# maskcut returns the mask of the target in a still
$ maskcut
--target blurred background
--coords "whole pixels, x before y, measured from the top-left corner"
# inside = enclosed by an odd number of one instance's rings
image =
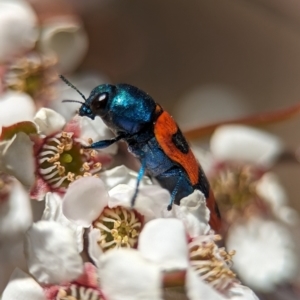
[[[88,45],[83,49],[80,61],[76,67],[63,69],[64,75],[73,74],[96,74],[103,81],[114,83],[129,83],[137,86],[149,93],[152,97],[174,116],[183,131],[188,129],[218,121],[222,121],[283,108],[299,103],[300,95],[300,2],[291,0],[235,0],[229,1],[215,0],[165,1],[151,0],[138,1],[118,0],[63,0],[28,0],[35,12],[41,27],[56,18],[80,20],[80,25],[84,28]],[[299,189],[300,165],[296,160],[285,160],[272,167],[287,194],[289,206],[300,213]],[[299,139],[300,115],[290,120],[266,126],[263,129],[279,137],[289,152],[294,153],[299,146]],[[262,299],[298,299],[299,280],[296,274],[293,279],[280,282],[271,289],[255,289]],[[58,48],[65,42],[63,34],[56,37]],[[94,79],[90,81],[91,88],[99,83]],[[70,54],[75,50],[74,46],[70,46]],[[199,142],[196,138],[193,143]]]

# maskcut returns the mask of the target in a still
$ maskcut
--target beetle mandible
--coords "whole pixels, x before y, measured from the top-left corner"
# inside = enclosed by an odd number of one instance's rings
[[[220,226],[220,214],[208,181],[200,165],[195,157],[181,131],[169,113],[167,112],[146,93],[134,86],[127,84],[119,84],[115,85],[107,84],[103,84],[95,87],[87,98],[74,86],[64,77],[60,76],[67,84],[78,92],[84,100],[84,102],[72,100],[64,100],[64,102],[78,102],[82,104],[79,110],[79,115],[88,117],[93,119],[98,115],[104,122],[114,133],[116,137],[112,139],[99,141],[92,144],[87,148],[101,149],[105,148],[120,140],[124,140],[128,145],[128,149],[140,160],[141,166],[138,174],[136,187],[132,202],[133,206],[138,193],[140,182],[146,171],[152,176],[155,177],[162,187],[166,188],[171,194],[170,203],[167,210],[171,210],[173,203],[179,205],[182,198],[188,196],[196,189],[201,191],[205,196],[207,201],[207,205],[211,212],[210,223],[213,229],[217,230]]]

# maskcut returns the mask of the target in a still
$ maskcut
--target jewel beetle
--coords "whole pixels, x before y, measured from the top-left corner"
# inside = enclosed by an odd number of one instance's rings
[[[136,188],[132,201],[133,206],[138,192],[140,182],[146,171],[151,176],[155,177],[162,187],[168,189],[171,195],[170,203],[167,210],[171,210],[173,203],[179,205],[182,198],[191,194],[194,190],[198,189],[205,195],[207,202],[207,206],[211,211],[210,224],[215,231],[220,227],[221,221],[220,214],[208,181],[200,165],[196,159],[181,131],[169,113],[167,112],[146,93],[134,86],[127,84],[119,84],[115,85],[107,84],[103,84],[95,87],[87,98],[63,76],[61,76],[62,80],[79,93],[84,100],[83,102],[72,100],[64,100],[64,102],[78,102],[82,104],[79,110],[79,115],[88,117],[93,119],[98,115],[104,122],[114,133],[116,137],[109,140],[98,141],[90,145],[89,148],[102,149],[107,147],[120,140],[124,140],[128,146],[128,150],[140,160],[141,166],[138,174]]]

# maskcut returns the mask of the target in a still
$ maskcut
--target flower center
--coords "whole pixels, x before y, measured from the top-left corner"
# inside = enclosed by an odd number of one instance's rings
[[[101,170],[101,163],[96,160],[97,154],[96,150],[84,149],[81,148],[80,141],[73,137],[73,132],[61,132],[50,137],[45,138],[44,143],[38,153],[38,171],[40,175],[47,184],[54,189],[64,189],[68,187],[69,183],[83,176],[93,176]]]
[[[32,52],[24,56],[19,59],[15,60],[13,64],[9,66],[4,77],[4,83],[5,87],[13,90],[25,92],[35,98],[41,94],[47,92],[48,96],[51,94],[50,85],[55,81],[54,67],[57,61],[53,56],[43,56],[34,52]]]
[[[260,171],[249,165],[225,165],[211,180],[212,189],[216,198],[221,211],[225,212],[233,208],[238,210],[240,209],[244,209],[249,203],[258,198],[256,191],[256,187],[259,176],[259,172]]]
[[[231,271],[230,268],[232,264],[232,258],[236,251],[226,252],[225,248],[218,248],[218,246],[214,243],[222,238],[218,235],[211,236],[207,236],[203,238],[192,241],[189,245],[190,256],[191,264],[196,271],[199,276],[205,281],[209,283],[215,288],[220,291],[223,291],[235,280],[236,274]]]
[[[56,297],[56,300],[102,300],[103,298],[101,294],[98,290],[92,288],[88,288],[83,286],[72,284],[67,288],[60,288]]]
[[[98,219],[94,221],[93,226],[99,229],[101,233],[100,239],[97,244],[105,251],[112,248],[118,248],[122,247],[131,248],[135,247],[137,245],[138,237],[141,231],[143,224],[143,218],[138,212],[133,209],[129,209],[119,206],[114,208],[110,208],[106,207]]]

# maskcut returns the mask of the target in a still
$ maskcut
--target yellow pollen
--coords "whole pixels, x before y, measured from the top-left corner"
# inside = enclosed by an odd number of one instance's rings
[[[138,217],[138,213],[134,210],[130,210],[126,208],[122,207],[117,207],[113,208],[105,208],[101,215],[98,219],[94,221],[93,226],[99,229],[101,233],[101,240],[98,241],[99,246],[105,251],[112,248],[119,247],[135,247],[140,232],[142,227],[142,223]]]
[[[92,157],[96,157],[97,155],[97,151],[93,149],[94,150],[90,150],[90,156]]]
[[[71,132],[62,132],[61,135],[64,139],[65,138],[71,139],[73,135],[73,133]]]
[[[84,170],[89,171],[90,170],[90,166],[89,165],[86,161],[82,166],[83,166]]]
[[[64,175],[65,171],[65,167],[63,166],[57,166],[58,172],[60,176]]]
[[[93,144],[93,140],[94,139],[90,138],[89,137],[88,142],[90,145]]]
[[[99,168],[103,165],[99,162],[98,162],[94,164],[94,168]]]
[[[67,176],[67,180],[70,180],[68,181],[73,182],[75,179],[75,174],[70,172],[68,172]]]
[[[61,154],[57,153],[55,155],[47,159],[49,160],[46,160],[50,163],[52,163],[58,161],[60,157],[60,155]]]
[[[88,177],[92,176],[92,174],[88,172],[85,172],[83,175],[83,177]]]
[[[65,146],[62,144],[61,144],[57,146],[58,153],[62,154],[64,150]]]
[[[73,144],[71,141],[70,143],[66,143],[65,146],[64,150],[67,151],[71,150],[73,146]]]

